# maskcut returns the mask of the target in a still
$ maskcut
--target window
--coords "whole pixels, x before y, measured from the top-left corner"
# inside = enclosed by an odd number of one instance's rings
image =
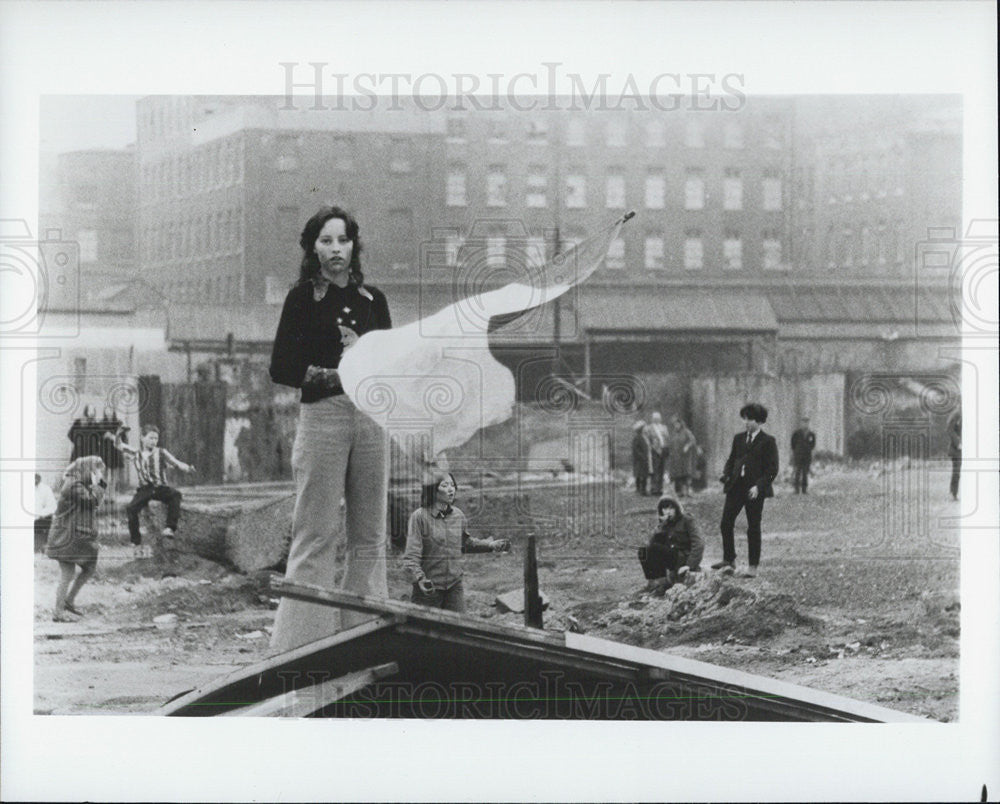
[[[506,237],[499,235],[486,238],[486,262],[488,267],[504,267],[506,264]]]
[[[609,147],[624,147],[627,143],[627,138],[625,122],[619,119],[613,119],[608,121],[606,132],[606,145]]]
[[[566,207],[572,209],[584,208],[586,205],[586,181],[585,176],[580,173],[570,173],[566,179]]]
[[[622,270],[626,268],[625,247],[625,240],[619,236],[610,243],[606,259],[606,268],[613,270]]]
[[[684,266],[685,270],[699,270],[703,269],[704,251],[702,233],[700,229],[689,229],[685,231],[684,252]]]
[[[696,168],[690,168],[686,171],[685,186],[685,210],[700,210],[704,208],[705,198],[703,170]]]
[[[840,247],[838,257],[838,262],[841,266],[850,267],[854,264],[854,237],[851,228],[844,228],[840,235]]]
[[[738,270],[742,269],[742,242],[739,232],[727,231],[723,243],[723,249],[724,267],[731,270]]]
[[[566,144],[570,146],[581,146],[585,145],[586,132],[584,120],[577,118],[573,118],[568,121],[566,129]]]
[[[459,265],[459,256],[464,240],[458,233],[448,233],[445,238],[445,266],[453,269]]]
[[[456,143],[465,142],[466,138],[466,120],[462,117],[448,117],[446,125],[446,134],[448,142]]]
[[[764,147],[771,150],[779,150],[783,148],[784,133],[782,127],[781,120],[777,118],[769,118],[764,122],[763,141]]]
[[[645,246],[644,265],[646,270],[661,270],[665,267],[664,260],[664,241],[661,235],[647,235],[645,239]]]
[[[763,255],[763,270],[778,270],[782,267],[781,263],[782,259],[782,251],[780,237],[777,231],[770,230],[763,233],[762,249]]]
[[[278,138],[275,169],[280,172],[288,172],[297,170],[299,166],[298,151],[298,137],[282,136]],[[213,148],[212,157],[210,161],[211,167],[211,185],[216,185],[217,169],[217,155]]]
[[[875,239],[876,259],[878,265],[885,265],[888,251],[887,229],[884,221],[879,220]]]
[[[97,234],[96,230],[82,229],[77,231],[77,239],[79,246],[81,263],[93,263],[97,261]]]
[[[527,137],[528,142],[534,144],[545,144],[548,140],[548,129],[549,131],[548,121],[542,118],[537,118],[529,122]]]
[[[621,209],[625,207],[625,177],[623,172],[615,172],[608,173],[606,180],[606,207],[609,209]]]
[[[343,136],[337,136],[332,139],[330,152],[332,169],[336,171],[349,171],[353,170],[354,162],[354,142],[351,137]],[[241,181],[243,177],[242,170],[242,141],[241,143],[240,177]]]
[[[685,145],[689,148],[705,148],[704,125],[700,119],[691,118],[686,122],[685,131]]]
[[[390,153],[389,168],[391,172],[398,173],[406,173],[412,171],[411,143],[406,139],[393,138],[390,144]]]
[[[780,211],[782,207],[782,183],[779,172],[773,169],[765,170],[762,184],[763,198],[763,209],[766,211]]]
[[[730,121],[726,123],[724,130],[724,147],[728,149],[742,149],[744,146],[743,131],[742,125],[734,121]]]
[[[98,191],[96,185],[86,184],[75,185],[73,192],[73,201],[74,207],[78,210],[92,210],[96,208],[96,202]]]
[[[723,206],[725,210],[741,210],[743,205],[743,185],[741,175],[739,170],[732,168],[726,168],[723,183]]]
[[[666,182],[664,172],[659,170],[649,170],[645,180],[645,205],[647,209],[665,209]]]
[[[506,178],[502,166],[490,166],[487,176],[487,206],[492,207],[501,207],[506,206]]]
[[[874,233],[872,227],[866,225],[862,227],[861,234],[861,251],[863,264],[868,265],[874,265],[876,261],[876,247]]]
[[[287,290],[287,283],[282,281],[280,277],[270,274],[265,276],[265,304],[282,304]],[[235,295],[235,286],[233,289]]]
[[[664,147],[666,144],[666,128],[664,123],[658,119],[647,123],[645,130],[647,147]]]
[[[446,205],[450,207],[463,207],[467,205],[466,186],[466,175],[464,169],[456,166],[450,169],[447,177],[446,194]]]
[[[546,243],[544,237],[529,237],[526,242],[525,251],[526,264],[530,267],[541,268],[545,265],[546,259]]]
[[[544,208],[547,204],[546,193],[547,195],[547,176],[546,167],[539,165],[533,165],[529,167],[527,179],[527,185],[526,206],[530,208]]]

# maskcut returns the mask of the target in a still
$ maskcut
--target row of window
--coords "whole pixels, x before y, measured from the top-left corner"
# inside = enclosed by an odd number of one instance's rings
[[[183,279],[170,281],[163,284],[163,292],[171,301],[198,303],[225,303],[246,301],[245,275],[241,273],[222,276],[203,276],[196,279]]]
[[[218,255],[237,253],[242,249],[243,226],[241,207],[193,216],[181,220],[165,222],[143,227],[140,233],[139,251],[141,258],[148,264]]]
[[[240,139],[222,140],[196,148],[189,152],[174,155],[153,163],[142,165],[140,172],[140,195],[143,204],[173,198],[184,198],[204,192],[242,183],[244,176],[244,141]]]
[[[546,208],[549,203],[549,179],[547,167],[540,165],[529,166],[525,184],[525,205],[529,208]],[[708,196],[705,172],[702,168],[687,168],[685,175],[683,194],[683,205],[685,210],[700,210],[705,208]],[[562,191],[562,205],[570,210],[587,208],[587,178],[581,169],[571,169],[564,179]],[[666,171],[651,168],[645,177],[643,202],[646,209],[666,209],[668,201]],[[507,207],[509,193],[506,173],[503,166],[489,166],[486,178],[486,207]],[[740,170],[727,167],[722,183],[722,207],[726,210],[742,210],[744,206],[744,181]],[[760,203],[763,211],[780,211],[782,207],[782,179],[779,171],[773,169],[765,171],[760,184]],[[463,166],[452,166],[446,178],[446,205],[450,207],[463,207],[468,205],[467,173]],[[622,170],[606,174],[603,191],[605,207],[609,209],[626,209],[626,176]]]
[[[827,267],[839,267],[893,265],[903,262],[907,251],[907,230],[901,221],[891,222],[880,221],[875,226],[848,227],[829,226],[824,240],[824,261]]]
[[[482,261],[486,267],[503,268],[510,263],[538,269],[546,263],[548,245],[543,237],[531,237],[511,243],[505,236],[498,234],[486,238],[478,247],[483,253],[479,255],[468,252],[465,240],[456,233],[445,237],[442,251],[436,261],[438,267],[453,268],[472,262]],[[641,263],[644,269],[652,271],[669,270],[677,267],[668,256],[667,240],[661,233],[649,232],[642,242]],[[705,244],[701,229],[687,229],[684,234],[680,263],[685,270],[702,270],[705,266]],[[743,256],[743,239],[740,232],[726,230],[722,245],[722,266],[729,270],[740,270],[744,267]],[[761,264],[765,270],[776,270],[782,267],[782,250],[780,234],[777,230],[766,230],[762,233]],[[606,268],[613,270],[624,270],[627,264],[627,246],[625,238],[618,238],[611,243],[605,263]],[[563,238],[561,251],[566,251],[580,241],[581,237]],[[396,269],[410,266],[401,263]]]
[[[562,140],[566,146],[580,147],[600,141],[607,147],[626,147],[631,144],[628,120],[621,117],[608,117],[599,133],[582,118],[569,118],[565,123]],[[647,122],[641,129],[641,143],[647,147],[667,147],[669,138],[669,129],[663,120],[655,119]],[[759,146],[769,149],[778,150],[784,147],[784,130],[780,119],[769,119],[762,124]],[[684,145],[689,148],[705,148],[708,127],[704,118],[692,117],[685,122]],[[746,129],[738,120],[729,120],[722,126],[722,146],[729,149],[742,149],[746,147]],[[548,144],[551,134],[549,122],[545,117],[529,121],[525,137],[529,143]],[[450,143],[459,144],[468,141],[467,119],[463,117],[450,117],[447,122],[447,138]],[[488,139],[495,143],[508,142],[510,135],[508,120],[494,119],[489,121]]]

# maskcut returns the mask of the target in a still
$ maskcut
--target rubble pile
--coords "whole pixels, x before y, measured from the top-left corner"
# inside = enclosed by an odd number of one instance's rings
[[[592,621],[589,628],[595,635],[645,647],[658,648],[678,642],[738,641],[772,637],[789,628],[815,625],[817,621],[799,611],[792,596],[772,591],[765,583],[721,576],[700,579],[691,585],[675,584],[661,598],[642,593],[622,601],[612,610]]]

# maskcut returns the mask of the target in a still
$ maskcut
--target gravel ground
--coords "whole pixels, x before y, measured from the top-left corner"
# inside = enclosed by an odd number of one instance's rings
[[[515,547],[511,554],[466,556],[469,614],[517,624],[522,615],[501,613],[491,604],[497,594],[521,587],[524,537],[537,536],[540,583],[550,602],[545,625],[553,629],[578,628],[592,635],[643,646],[814,687],[945,721],[957,717],[959,613],[958,536],[943,519],[956,512],[938,466],[896,467],[887,472],[822,466],[807,496],[796,496],[783,484],[765,506],[762,571],[758,579],[721,579],[706,571],[691,587],[676,586],[661,598],[649,597],[634,553],[654,527],[654,500],[635,496],[622,479],[612,496],[584,486],[576,497],[561,489],[531,491],[517,503],[507,494],[464,492],[458,503],[469,514],[472,533],[511,537]],[[171,696],[264,655],[274,610],[260,577],[241,576],[191,556],[182,557],[176,577],[163,578],[151,561],[132,561],[129,547],[116,543],[103,546],[98,578],[83,589],[78,600],[88,616],[74,624],[51,623],[51,601],[58,572],[56,562],[35,556],[35,711],[41,713],[148,713]],[[695,496],[687,507],[701,522],[706,541],[705,567],[722,556],[717,527],[723,495],[711,489]],[[390,561],[390,594],[401,599],[409,592],[396,554]],[[737,522],[737,551],[745,562],[744,522]],[[566,526],[569,510],[577,513],[577,528]]]

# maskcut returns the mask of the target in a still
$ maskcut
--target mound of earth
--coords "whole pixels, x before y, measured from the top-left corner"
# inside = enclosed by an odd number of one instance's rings
[[[790,628],[815,626],[817,621],[799,610],[791,596],[771,591],[766,584],[720,576],[698,579],[693,585],[675,584],[660,598],[643,593],[625,601],[588,623],[590,632],[613,640],[656,649],[679,643],[736,641],[740,642],[771,638]]]

